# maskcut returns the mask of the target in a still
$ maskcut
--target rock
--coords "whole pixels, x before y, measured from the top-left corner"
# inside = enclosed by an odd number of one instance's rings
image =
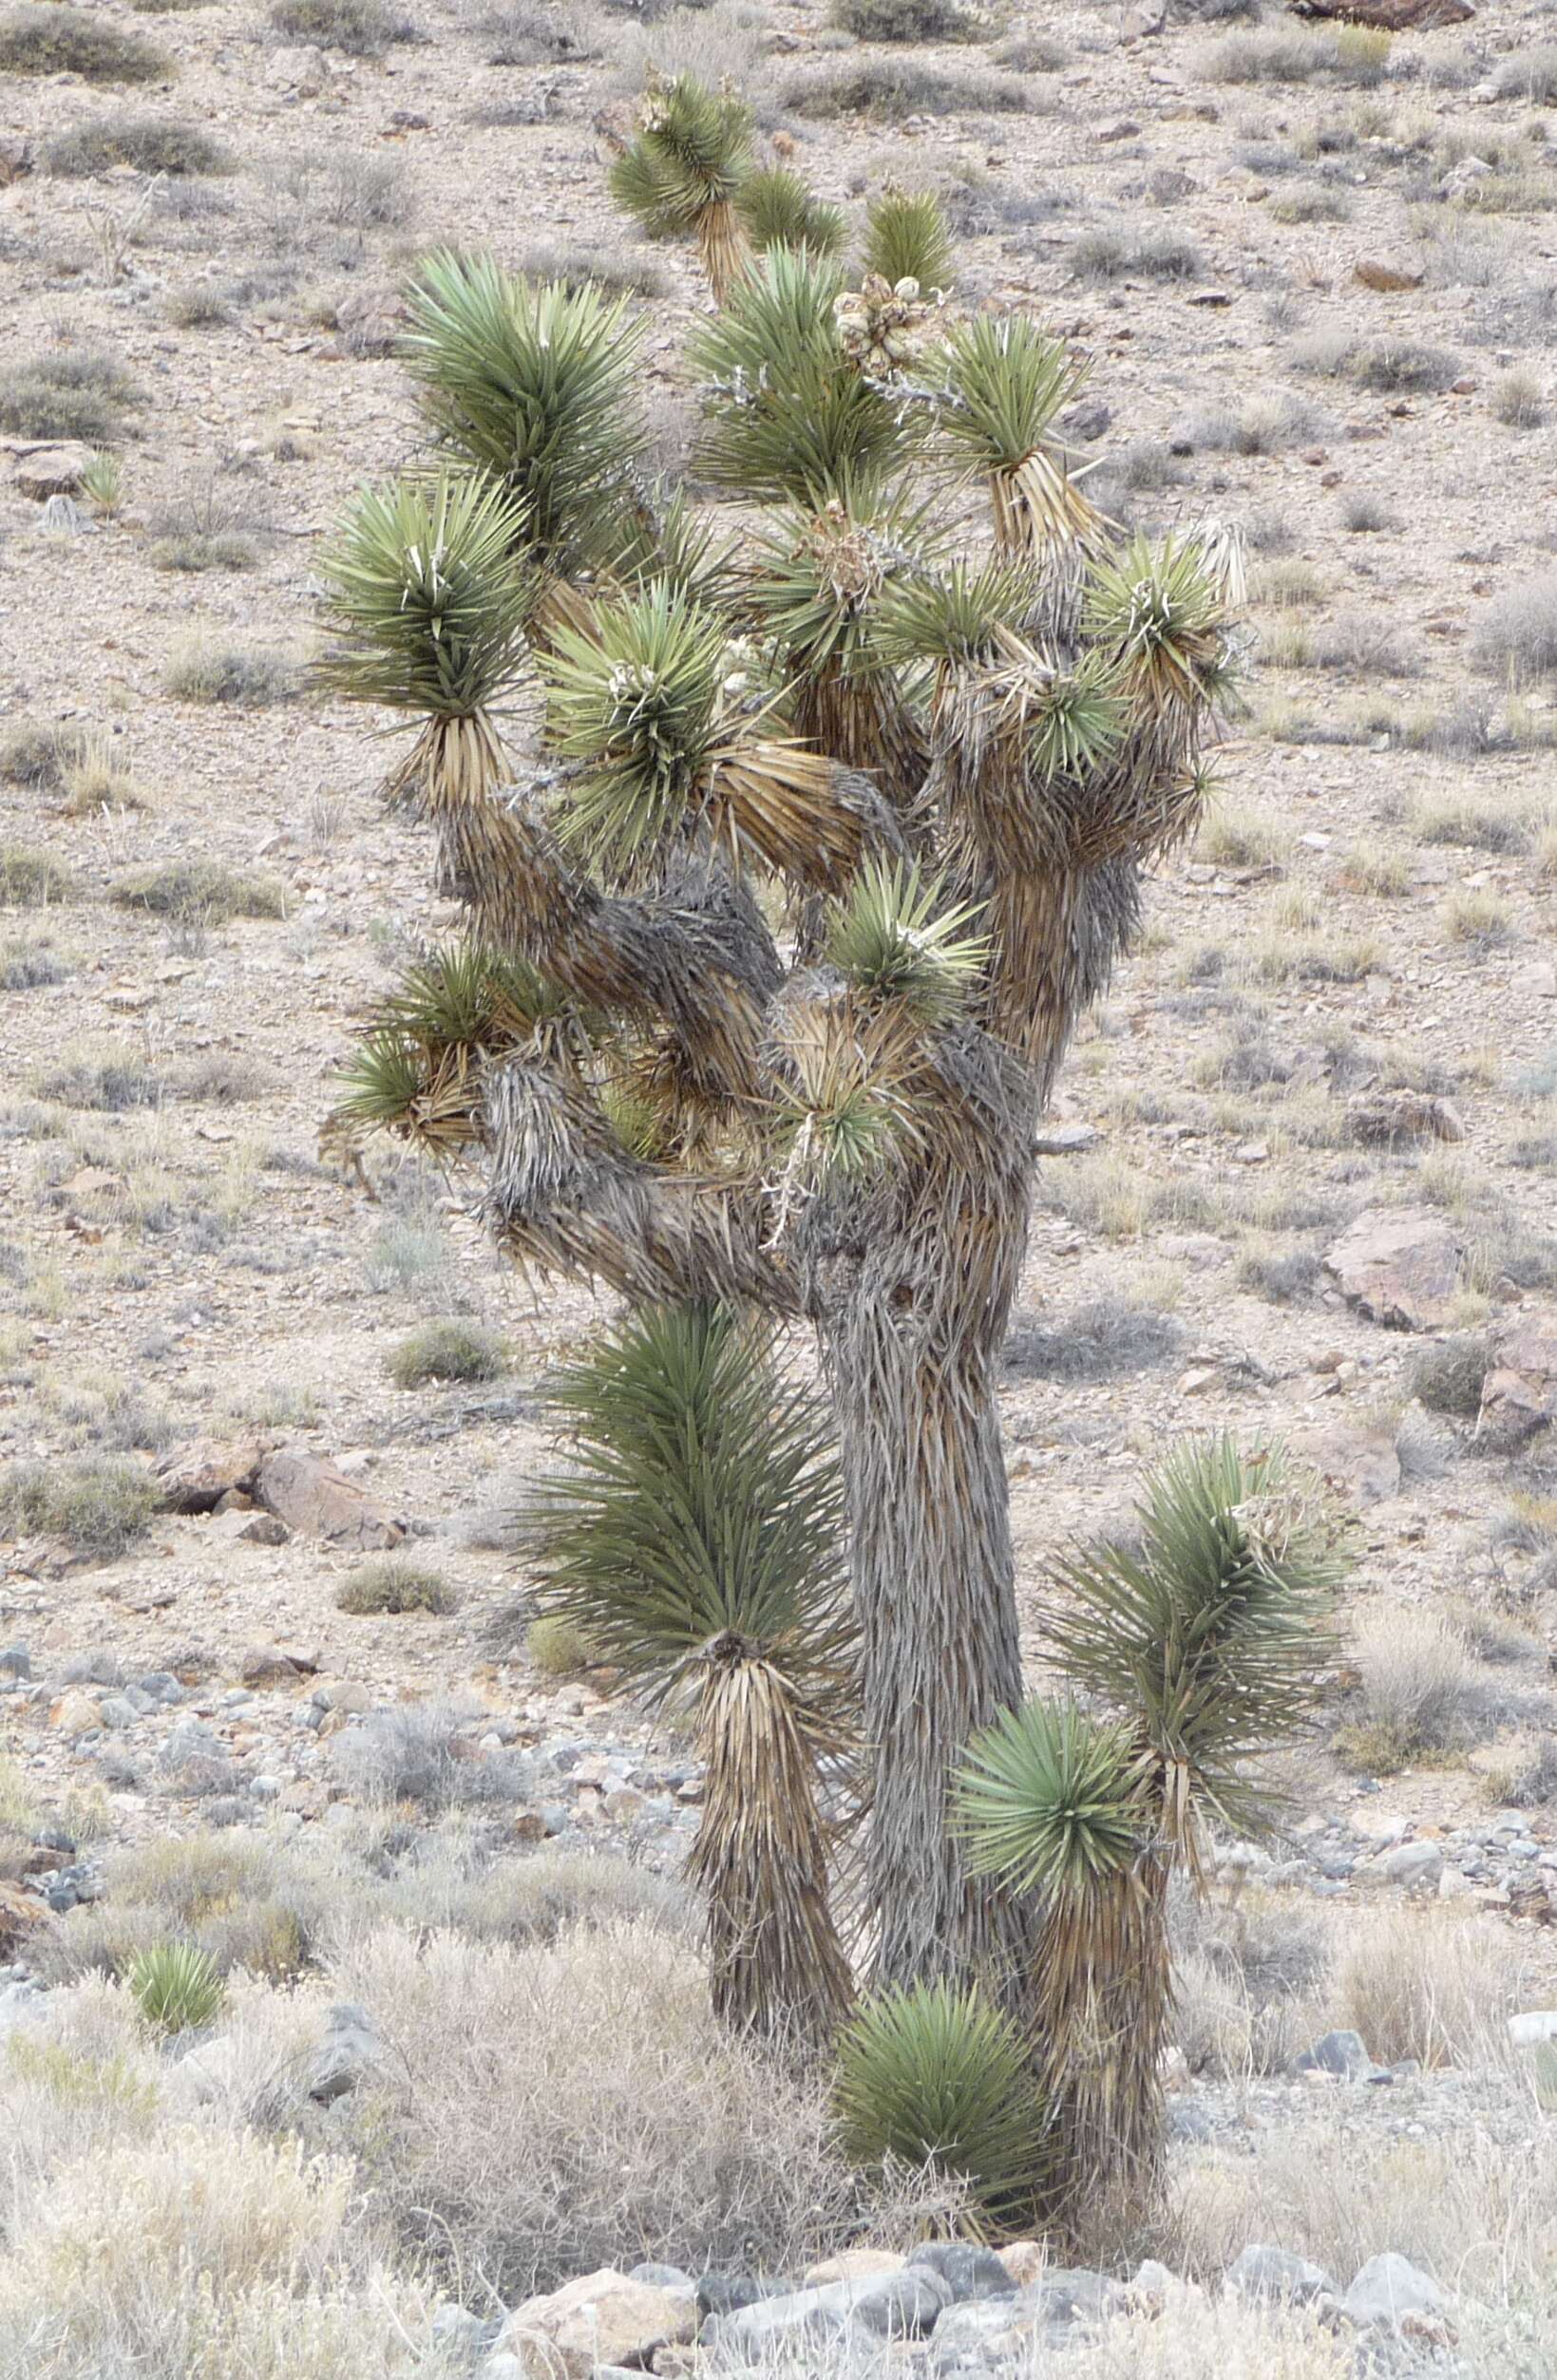
[[[330,70],[323,53],[318,47],[311,46],[287,46],[275,49],[266,63],[264,81],[270,87],[290,92],[298,97],[319,96],[327,87],[330,80]]]
[[[1098,144],[1110,144],[1121,142],[1138,135],[1141,128],[1138,123],[1127,117],[1122,117],[1108,122],[1094,130],[1093,139]]]
[[[1339,1423],[1324,1430],[1303,1437],[1299,1447],[1330,1485],[1345,1489],[1363,1506],[1390,1500],[1400,1491],[1401,1466],[1393,1430],[1358,1428],[1347,1423]]]
[[[1507,2021],[1510,2040],[1517,2048],[1527,2048],[1557,2040],[1557,2010],[1521,2012],[1510,2016]]]
[[[833,2282],[861,2280],[901,2272],[908,2260],[900,2253],[870,2248],[845,2249],[810,2268],[802,2276],[805,2288],[820,2287]]]
[[[1171,2292],[1180,2285],[1173,2272],[1158,2260],[1149,2258],[1142,2261],[1130,2277],[1129,2288],[1131,2298],[1146,2309],[1160,2312],[1165,2306]]]
[[[1422,287],[1425,276],[1421,271],[1412,272],[1378,261],[1365,260],[1354,266],[1354,278],[1361,285],[1379,293],[1401,293]]]
[[[1166,22],[1166,0],[1160,5],[1151,0],[1151,5],[1137,6],[1127,12],[1121,24],[1120,38],[1124,45],[1129,46],[1143,40],[1154,38],[1163,32]]]
[[[1294,2071],[1301,2073],[1321,2073],[1344,2079],[1356,2079],[1372,2068],[1373,2061],[1360,2034],[1353,2031],[1332,2031],[1294,2059]]]
[[[1407,1886],[1421,1884],[1435,1884],[1444,1863],[1442,1846],[1434,1841],[1419,1841],[1401,1844],[1381,1854],[1376,1862],[1377,1868],[1388,1880]]]
[[[226,1493],[247,1488],[259,1465],[263,1452],[257,1442],[199,1439],[169,1455],[157,1467],[157,1481],[170,1510],[184,1515],[211,1512]]]
[[[30,148],[26,139],[18,134],[0,134],[0,188],[7,187],[31,170],[32,159]]]
[[[1020,2239],[1006,2244],[995,2252],[1009,2275],[1019,2288],[1026,2287],[1043,2275],[1049,2260],[1047,2248],[1043,2242],[1033,2239]]]
[[[640,2263],[630,2269],[627,2276],[629,2280],[666,2290],[687,2292],[696,2296],[698,2285],[693,2276],[676,2266],[650,2261]]]
[[[0,1879],[0,1958],[11,1959],[31,1933],[44,1921],[47,1913],[43,1903],[32,1895],[12,1882]]]
[[[926,2242],[914,2250],[908,2259],[909,2269],[924,2268],[936,2273],[950,2290],[953,2306],[1014,2296],[1018,2285],[998,2255],[989,2249],[967,2242]]]
[[[12,463],[10,477],[12,486],[22,495],[41,500],[76,491],[93,458],[93,449],[82,442],[61,442],[31,446],[19,452]]]
[[[335,322],[341,347],[346,353],[359,357],[385,356],[395,350],[408,314],[398,288],[388,282],[355,290],[335,308]]]
[[[71,1690],[62,1696],[51,1711],[52,1724],[68,1738],[75,1738],[100,1728],[102,1724],[100,1702],[96,1696],[78,1690]]]
[[[1463,1250],[1443,1218],[1425,1209],[1371,1209],[1362,1213],[1326,1253],[1322,1262],[1349,1300],[1385,1328],[1412,1331],[1443,1326],[1450,1321],[1459,1284]]]
[[[1467,1136],[1465,1122],[1450,1101],[1405,1089],[1357,1094],[1347,1103],[1345,1114],[1353,1137],[1365,1145],[1390,1146],[1416,1138],[1434,1138],[1449,1143],[1463,1142]]]
[[[1126,2302],[1125,2287],[1109,2276],[1090,2268],[1051,2268],[1022,2297],[1037,2306],[1046,2324],[1059,2327],[1076,2320],[1090,2320],[1106,2314]]]
[[[340,2004],[329,2010],[324,2039],[313,2063],[309,2083],[309,2096],[318,2104],[328,2105],[351,2091],[383,2061],[383,2043],[367,2011],[357,2004]]]
[[[256,1689],[297,1683],[307,1672],[304,1665],[299,1663],[293,1653],[274,1646],[260,1646],[250,1649],[242,1657],[238,1673],[245,1687]]]
[[[698,2308],[703,2314],[716,2316],[733,2313],[771,2296],[793,2295],[790,2283],[760,2280],[748,2276],[707,2273],[698,2279],[696,2287]]]
[[[514,2354],[525,2380],[587,2380],[600,2364],[643,2364],[660,2347],[690,2342],[696,2333],[696,2302],[691,2292],[666,2290],[636,2281],[609,2267],[569,2281],[559,2291],[526,2300],[509,2315],[498,2343],[500,2351]]]
[[[1497,1344],[1494,1362],[1484,1378],[1476,1435],[1496,1451],[1511,1451],[1557,1420],[1557,1319],[1544,1317],[1514,1326]]]
[[[1031,2332],[1036,2322],[1030,2310],[1019,2328],[1016,2295],[953,2305],[940,2317],[934,2332],[932,2352],[937,2364],[942,2368],[967,2359],[976,2363],[1002,2363],[1016,2356],[1021,2347],[1023,2326]]]
[[[212,1537],[221,1542],[232,1543],[241,1542],[275,1546],[286,1543],[292,1534],[280,1519],[267,1510],[235,1507],[212,1514],[209,1525]]]
[[[732,2362],[758,2360],[777,2349],[846,2338],[921,2336],[933,2328],[950,2302],[950,2291],[938,2275],[924,2268],[905,2268],[898,2272],[833,2282],[761,2300],[709,2320],[700,2342]]]
[[[1092,1147],[1100,1138],[1096,1128],[1084,1123],[1067,1124],[1040,1125],[1035,1134],[1033,1143],[1034,1153],[1038,1156],[1058,1156],[1078,1153]]]
[[[356,1551],[387,1550],[404,1541],[407,1526],[324,1460],[294,1445],[265,1455],[252,1483],[257,1501],[293,1531]]]
[[[32,1674],[29,1653],[25,1646],[18,1645],[0,1651],[0,1676],[11,1678],[19,1682],[29,1680]]]
[[[1277,2247],[1253,2243],[1246,2245],[1225,2275],[1225,2287],[1232,2295],[1259,2301],[1308,2302],[1322,2294],[1334,2294],[1334,2285],[1322,2268],[1291,2252]]]
[[[1355,2277],[1342,2302],[1345,2314],[1359,2327],[1384,2326],[1398,2329],[1405,2315],[1437,2316],[1446,2311],[1447,2299],[1435,2280],[1396,2252],[1386,2252],[1370,2259]]]

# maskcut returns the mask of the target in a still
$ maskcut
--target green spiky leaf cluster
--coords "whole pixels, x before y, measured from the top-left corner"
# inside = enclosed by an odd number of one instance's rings
[[[951,291],[955,281],[955,265],[949,228],[940,200],[931,193],[910,193],[888,186],[868,206],[862,268],[864,274],[878,275],[894,287],[905,278],[914,280],[924,293]]]
[[[772,167],[751,173],[743,180],[736,197],[736,209],[753,249],[761,255],[777,246],[805,249],[815,258],[828,258],[840,252],[846,236],[846,221],[842,208],[818,198],[800,175],[786,167]]]
[[[1059,672],[1045,684],[1032,703],[1028,716],[1028,747],[1033,768],[1041,780],[1066,779],[1078,783],[1106,761],[1127,732],[1128,717],[1106,655],[1089,654],[1072,670]]]
[[[864,2006],[839,2036],[835,2098],[845,2152],[864,2166],[891,2160],[966,2180],[984,2217],[995,2226],[1021,2221],[1041,2192],[1049,2162],[1047,2112],[1021,2035],[1011,2020],[971,1990],[941,1983],[888,1992]]]
[[[729,94],[712,92],[688,73],[648,94],[639,135],[611,167],[609,182],[613,198],[653,237],[676,237],[695,233],[707,210],[735,198],[750,164],[751,111],[742,101]]]
[[[625,298],[608,299],[591,286],[573,291],[560,283],[530,284],[503,271],[490,258],[439,252],[423,260],[407,298],[410,325],[402,347],[427,421],[444,444],[523,501],[523,539],[539,557],[561,569],[593,565],[613,551],[624,478],[643,451],[643,433],[632,404],[641,330],[627,314]]]
[[[940,883],[922,879],[916,866],[902,861],[867,863],[835,914],[826,955],[857,991],[874,1000],[896,1003],[921,1024],[938,1026],[958,1012],[978,980],[988,956],[988,938],[963,931],[979,914],[977,903],[942,908]]]
[[[1095,1719],[1071,1705],[1034,1698],[972,1737],[955,1788],[955,1824],[975,1871],[997,1876],[1015,1891],[1074,1905],[1099,1885],[1128,1873],[1154,1830],[1137,1747],[1128,1724]]]
[[[971,473],[981,475],[1014,469],[1050,439],[1056,415],[1076,394],[1086,379],[1086,363],[1025,315],[980,315],[958,327],[948,337],[940,421],[941,434]]]
[[[1139,1548],[1105,1542],[1081,1551],[1057,1567],[1045,1616],[1046,1639],[1076,1686],[1129,1719],[1161,1771],[1169,1836],[1191,1849],[1195,1804],[1202,1802],[1229,1831],[1247,1832],[1267,1821],[1269,1806],[1257,1772],[1261,1757],[1310,1723],[1317,1672],[1335,1656],[1329,1612],[1345,1565],[1332,1514],[1317,1489],[1276,1450],[1244,1456],[1229,1437],[1186,1443],[1152,1474],[1138,1510]]]
[[[587,852],[594,863],[618,874],[656,849],[682,823],[700,794],[705,765],[718,739],[718,707],[730,633],[724,621],[661,580],[636,597],[598,610],[596,638],[562,630],[543,664],[548,685],[548,721],[555,749],[587,765],[572,794],[561,830],[571,844]]]
[[[680,1665],[718,1634],[731,1630],[769,1657],[822,1706],[847,1698],[852,1640],[842,1559],[842,1485],[824,1407],[781,1376],[769,1334],[715,1305],[651,1307],[629,1316],[547,1390],[548,1413],[564,1439],[569,1466],[540,1483],[531,1526],[541,1611],[573,1622],[605,1661],[620,1667],[655,1700],[674,1691]]]
[[[510,673],[531,593],[529,577],[518,555],[523,533],[523,507],[500,488],[470,474],[445,474],[433,479],[404,479],[359,492],[320,563],[336,644],[316,666],[317,677],[337,693],[433,718],[469,718],[497,701]]]
[[[914,432],[898,406],[861,374],[845,352],[832,310],[845,283],[835,264],[781,245],[772,249],[732,291],[720,315],[693,337],[691,364],[703,381],[704,422],[696,467],[712,484],[759,501],[789,500],[821,505],[853,481],[888,474],[910,452]]]
[[[1131,698],[1151,710],[1169,703],[1212,699],[1228,677],[1225,646],[1226,605],[1196,539],[1168,538],[1156,546],[1144,536],[1094,566],[1087,593],[1082,624],[1090,640],[1111,654]]]
[[[847,478],[831,500],[820,507],[787,505],[759,536],[747,584],[747,600],[763,633],[782,649],[789,670],[814,675],[832,671],[849,672],[882,666],[873,643],[878,611],[886,588],[925,571],[938,547],[928,503],[899,485]]]
[[[135,1955],[125,1975],[128,1988],[143,2017],[160,2031],[172,2035],[208,2026],[225,1999],[226,1986],[219,1968],[210,1954],[191,1941],[167,1940],[145,1947]]]
[[[430,1145],[456,1143],[469,1136],[472,1072],[484,1059],[511,1048],[532,1045],[540,1034],[566,1033],[574,1022],[568,999],[519,955],[463,941],[443,947],[405,973],[345,1074],[342,1097],[333,1111],[332,1122],[356,1132],[413,1130]]]
[[[1042,579],[1029,564],[993,559],[975,565],[959,557],[944,572],[906,576],[884,591],[875,636],[884,657],[901,663],[928,662],[960,668],[994,661],[1002,631],[1019,634],[1038,599]]]

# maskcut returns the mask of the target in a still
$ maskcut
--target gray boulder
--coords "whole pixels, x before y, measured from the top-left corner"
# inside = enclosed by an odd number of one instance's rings
[[[993,2251],[968,2242],[927,2242],[915,2249],[908,2258],[908,2271],[927,2270],[937,2275],[948,2289],[953,2306],[1016,2296],[1017,2285],[1002,2260]]]
[[[698,2285],[693,2276],[680,2268],[670,2264],[646,2261],[630,2268],[627,2276],[630,2280],[663,2289],[695,2292]]]
[[[1261,2302],[1282,2301],[1305,2303],[1323,2294],[1333,2294],[1335,2284],[1320,2266],[1293,2253],[1274,2246],[1250,2242],[1225,2274],[1225,2287],[1229,2294]]]
[[[1360,2034],[1353,2031],[1332,2031],[1296,2057],[1293,2069],[1299,2073],[1321,2073],[1343,2079],[1358,2079],[1372,2070],[1373,2061]]]
[[[328,2105],[352,2090],[383,2059],[383,2044],[368,2012],[357,2004],[340,2004],[329,2012],[324,2038],[313,2062],[309,2084],[309,2096],[318,2104]]]
[[[890,2274],[831,2283],[757,2301],[711,2318],[704,2326],[700,2342],[706,2349],[716,2349],[730,2361],[756,2361],[805,2343],[875,2340],[923,2336],[932,2331],[950,2302],[950,2290],[938,2274],[918,2266]]]
[[[1345,2314],[1359,2327],[1397,2328],[1401,2317],[1407,2314],[1438,2314],[1446,2310],[1447,2297],[1433,2277],[1393,2250],[1372,2257],[1357,2275],[1342,2302]]]

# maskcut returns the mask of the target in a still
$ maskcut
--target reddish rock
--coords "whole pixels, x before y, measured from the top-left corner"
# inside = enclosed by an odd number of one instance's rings
[[[1484,1380],[1477,1435],[1499,1449],[1512,1449],[1557,1421],[1557,1317],[1545,1316],[1515,1326],[1498,1344],[1495,1362]]]
[[[8,1959],[43,1922],[47,1913],[44,1903],[13,1883],[0,1879],[0,1956]]]
[[[283,1447],[264,1456],[253,1483],[253,1492],[261,1504],[294,1532],[355,1551],[384,1550],[401,1543],[407,1533],[405,1524],[328,1462],[300,1447]]]
[[[93,458],[93,448],[76,441],[37,445],[17,454],[11,467],[11,482],[20,494],[41,500],[76,491]]]
[[[1425,1209],[1366,1209],[1325,1255],[1323,1264],[1349,1300],[1385,1328],[1411,1331],[1442,1327],[1450,1322],[1460,1283],[1463,1250],[1453,1232],[1441,1217]]]
[[[158,1481],[170,1510],[188,1515],[211,1512],[228,1496],[241,1491],[258,1468],[263,1451],[257,1442],[228,1442],[202,1438],[166,1457],[157,1469]]]

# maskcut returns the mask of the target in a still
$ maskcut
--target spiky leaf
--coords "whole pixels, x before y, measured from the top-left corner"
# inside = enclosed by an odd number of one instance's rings
[[[1055,415],[1074,397],[1086,379],[1086,363],[1025,315],[979,315],[960,326],[948,337],[940,424],[943,437],[971,472],[982,476],[1014,469],[1051,440]]]
[[[1048,2163],[1047,2112],[1016,2026],[972,1990],[941,1983],[890,1991],[863,2007],[839,2036],[835,2096],[845,2151],[863,2164],[878,2164],[889,2158],[967,2180],[984,2215],[996,2225],[1019,2219],[1039,2193]]]
[[[490,257],[465,257],[446,250],[422,260],[407,299],[410,326],[402,347],[427,421],[450,448],[523,500],[525,542],[542,558],[561,568],[593,563],[610,550],[625,476],[643,452],[643,432],[632,403],[642,327],[628,316],[625,298],[608,299],[591,286],[572,291],[562,283],[530,284],[503,271]]]
[[[653,1307],[629,1317],[547,1391],[548,1411],[565,1441],[570,1466],[542,1482],[532,1516],[540,1606],[571,1619],[599,1652],[656,1698],[673,1691],[681,1662],[724,1631],[733,1631],[822,1701],[846,1693],[850,1630],[845,1595],[841,1481],[823,1408],[780,1376],[769,1337],[720,1307]]]
[[[925,881],[911,862],[869,862],[835,914],[827,947],[828,958],[860,992],[873,1000],[898,1003],[921,1025],[942,1024],[959,1010],[982,972],[989,951],[987,937],[963,931],[980,914],[977,904],[941,907],[942,888],[937,880]]]
[[[776,246],[731,291],[720,315],[693,338],[690,352],[693,368],[702,377],[705,424],[698,450],[698,469],[712,483],[756,501],[794,500],[821,505],[854,478],[888,472],[910,451],[916,433],[902,407],[857,369],[845,351],[832,310],[844,285],[837,267],[804,252]]]
[[[878,646],[886,658],[905,663],[929,662],[961,668],[995,661],[1004,633],[1018,634],[1038,598],[1042,585],[1037,571],[1024,563],[992,559],[977,567],[959,557],[946,572],[905,576],[884,592],[876,632]]]
[[[1129,713],[1113,680],[1111,665],[1107,656],[1089,653],[1074,669],[1058,672],[1037,690],[1028,708],[1028,744],[1032,765],[1041,780],[1080,780],[1107,760],[1126,733]]]
[[[1316,1482],[1295,1470],[1278,1449],[1244,1456],[1229,1436],[1185,1444],[1150,1477],[1139,1507],[1139,1549],[1106,1542],[1082,1550],[1058,1566],[1045,1617],[1046,1638],[1076,1685],[1131,1722],[1159,1767],[1168,1837],[1192,1853],[1198,1804],[1233,1830],[1245,1831],[1269,1818],[1257,1765],[1269,1750],[1309,1724],[1318,1671],[1335,1654],[1328,1615],[1345,1564],[1332,1513]]]
[[[432,718],[468,718],[497,701],[510,675],[532,588],[516,552],[523,536],[523,507],[498,488],[467,473],[427,480],[405,479],[358,492],[336,537],[320,557],[329,614],[338,642],[315,667],[319,680],[340,694]]]
[[[644,102],[638,137],[614,163],[609,177],[612,196],[652,236],[672,237],[695,233],[707,209],[734,199],[750,162],[751,114],[748,105],[731,93],[712,93],[693,75],[684,73],[661,87],[652,89]]]
[[[1094,1720],[1070,1704],[1035,1699],[1004,1713],[970,1740],[954,1792],[954,1824],[975,1870],[997,1876],[1016,1893],[1037,1892],[1048,1901],[1081,1902],[1095,1886],[1127,1875],[1153,1829],[1136,1747],[1126,1724]]]
[[[1123,552],[1096,563],[1088,588],[1083,625],[1088,638],[1113,656],[1121,683],[1135,701],[1156,711],[1170,703],[1189,707],[1215,698],[1226,682],[1226,604],[1197,540],[1168,538],[1158,546],[1138,536]]]
[[[869,204],[862,269],[864,274],[878,275],[893,287],[909,278],[924,293],[951,291],[955,281],[955,267],[949,228],[940,202],[933,193],[909,193],[889,185]]]
[[[938,546],[928,502],[904,487],[847,478],[832,500],[819,507],[787,506],[758,538],[748,584],[748,598],[763,633],[781,645],[789,670],[814,675],[834,671],[848,672],[882,667],[874,642],[877,612],[887,587],[926,572]]]
[[[806,249],[815,258],[835,256],[847,236],[843,209],[817,198],[800,175],[786,167],[773,167],[751,173],[743,181],[736,196],[736,208],[753,249],[761,255],[778,245]]]

